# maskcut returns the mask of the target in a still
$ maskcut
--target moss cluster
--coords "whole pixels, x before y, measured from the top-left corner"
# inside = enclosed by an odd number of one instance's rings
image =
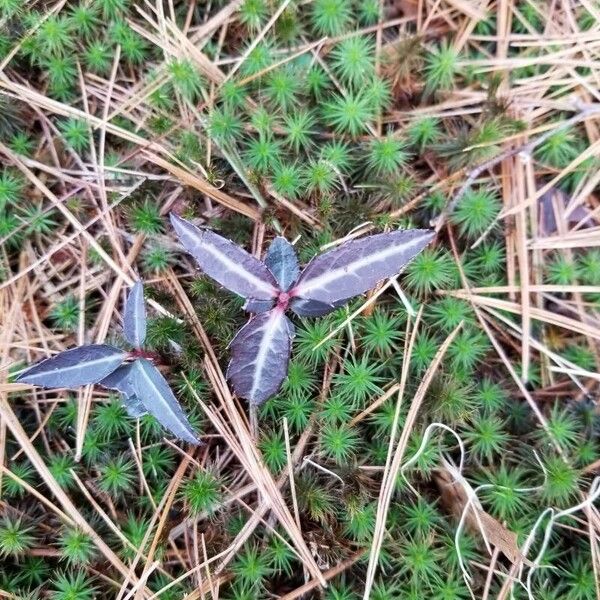
[[[565,119],[570,88],[559,81],[545,92],[559,107],[532,124],[503,97],[501,82],[484,67],[496,49],[497,17],[482,18],[464,46],[434,18],[430,32],[417,31],[415,20],[377,30],[393,18],[375,0],[291,1],[263,36],[263,30],[278,6],[269,0],[244,0],[227,23],[187,51],[169,38],[172,25],[192,36],[227,3],[165,3],[165,29],[152,27],[155,12],[143,16],[129,0],[72,1],[55,13],[43,2],[31,7],[18,0],[0,0],[0,61],[18,46],[5,71],[12,82],[26,81],[61,110],[15,101],[0,80],[0,140],[6,161],[0,169],[0,281],[5,283],[23,270],[23,260],[49,255],[28,277],[36,298],[23,297],[23,314],[38,324],[12,348],[15,368],[51,349],[76,344],[81,326],[95,333],[114,278],[100,252],[64,238],[74,233],[73,224],[27,176],[29,168],[120,265],[129,249],[141,244],[134,267],[145,278],[149,295],[174,313],[150,318],[147,343],[206,442],[179,473],[182,455],[153,418],[131,419],[116,398],[95,390],[79,461],[75,460],[82,399],[65,392],[13,392],[10,403],[57,484],[67,492],[85,519],[125,564],[141,574],[149,548],[160,562],[146,584],[162,598],[177,598],[203,584],[205,572],[188,573],[200,560],[226,551],[260,501],[254,491],[237,494],[250,480],[201,411],[196,398],[217,403],[202,368],[203,347],[175,292],[172,278],[178,276],[223,366],[232,336],[244,321],[241,302],[192,270],[172,238],[165,215],[169,208],[209,224],[248,249],[258,237],[250,219],[224,208],[147,161],[144,143],[160,143],[171,161],[259,211],[267,240],[278,231],[295,240],[302,262],[367,221],[375,232],[398,227],[426,227],[444,212],[468,170],[501,153],[506,144],[534,127],[552,128]],[[479,532],[470,528],[455,541],[458,505],[444,494],[440,476],[444,464],[461,460],[458,439],[444,429],[425,439],[428,425],[441,422],[454,430],[466,449],[463,475],[477,493],[483,509],[524,543],[543,510],[574,506],[589,489],[593,472],[586,468],[600,459],[598,406],[565,376],[549,373],[547,361],[533,348],[527,388],[547,421],[543,427],[496,352],[463,287],[496,288],[520,283],[510,276],[516,250],[509,238],[513,220],[498,218],[507,200],[496,172],[479,175],[449,215],[434,244],[415,259],[398,280],[408,303],[422,314],[410,358],[408,382],[399,408],[396,394],[378,401],[401,377],[410,315],[392,286],[356,319],[346,320],[364,299],[321,319],[297,319],[290,373],[281,392],[258,409],[257,445],[272,476],[283,479],[288,465],[284,421],[292,449],[307,443],[294,470],[294,495],[287,483],[281,487],[290,507],[296,501],[302,532],[318,564],[326,570],[353,556],[356,560],[317,597],[335,600],[361,598],[389,443],[403,429],[410,401],[444,340],[462,324],[431,384],[408,442],[406,460],[419,455],[395,484],[372,599],[421,598],[456,600],[471,597],[460,564],[467,568],[476,598],[485,589],[489,556]],[[10,434],[3,456],[16,457],[2,476],[0,515],[0,589],[21,598],[85,599],[118,593],[121,579],[88,533],[54,515],[30,493],[28,486],[46,491],[37,471]],[[222,597],[237,600],[283,595],[305,583],[302,567],[285,533],[269,517],[259,525],[223,571]],[[554,530],[532,583],[535,598],[585,600],[597,597],[586,525],[572,517]],[[541,250],[534,275],[540,286],[599,285],[600,252],[592,248]],[[591,145],[584,125],[576,124],[547,138],[533,153],[535,184],[541,188]],[[537,320],[531,334],[574,367],[593,373],[598,369],[597,346],[589,337]],[[523,61],[507,75],[510,85],[543,77],[549,70],[548,47],[514,44],[508,54]],[[526,0],[510,23],[512,35],[541,34],[545,29],[543,4]],[[559,289],[546,308],[573,316],[573,302],[595,314],[600,295]],[[561,176],[552,190],[560,197],[582,189],[598,163],[592,158]],[[507,325],[494,333],[517,370],[521,361],[519,341]],[[582,32],[600,28],[592,14],[579,7],[572,15]],[[101,119],[109,87],[113,95],[108,112],[113,129],[104,133],[85,114]],[[156,511],[173,481],[176,489],[159,532]],[[105,187],[101,192],[94,175],[101,146]],[[519,329],[521,316],[506,310],[499,315]],[[106,519],[88,502],[81,484],[98,500]],[[505,579],[494,577],[489,597],[497,597]],[[478,96],[466,110],[460,91]],[[511,562],[501,556],[495,568],[507,573]],[[527,598],[524,588],[514,585],[515,598]],[[573,66],[579,77],[588,77],[587,67]],[[505,300],[507,294],[495,291],[486,297]],[[90,284],[81,286],[82,264]],[[537,538],[531,556],[542,547]]]

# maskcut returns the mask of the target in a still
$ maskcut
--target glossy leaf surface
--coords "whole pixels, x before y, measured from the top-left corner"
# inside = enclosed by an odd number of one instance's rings
[[[291,310],[299,316],[304,317],[316,317],[325,315],[346,303],[348,300],[344,299],[332,304],[301,298],[294,298],[290,304]]]
[[[269,247],[265,257],[265,263],[277,281],[279,288],[283,291],[288,291],[297,280],[300,274],[300,270],[296,253],[292,244],[282,237],[275,237]]]
[[[226,377],[231,380],[235,393],[255,404],[261,404],[278,391],[287,374],[293,328],[283,310],[275,309],[271,311],[255,316],[238,332],[231,344],[231,359]]]
[[[207,229],[200,229],[189,222],[171,213],[171,221],[181,243],[196,260],[202,271],[226,288],[246,298],[252,298],[258,300],[264,300],[275,298],[278,294],[278,288],[276,280],[264,263],[257,259],[233,242]]]
[[[120,366],[114,371],[106,377],[99,381],[99,385],[100,385],[108,389],[119,391],[125,396],[131,396],[135,394],[132,380],[133,374],[133,367],[134,363],[127,363]]]
[[[139,348],[143,345],[146,335],[147,323],[145,306],[144,301],[143,287],[142,283],[138,281],[133,286],[125,302],[123,317],[123,329],[126,340],[135,347]]]
[[[272,309],[274,305],[274,300],[263,300],[247,299],[243,306],[243,309],[248,312],[257,314],[266,312]]]
[[[148,411],[138,397],[134,395],[130,396],[123,396],[123,403],[126,409],[129,416],[133,418],[138,418],[142,417],[148,413]]]
[[[133,382],[133,376],[135,367],[135,363],[128,363],[121,366],[107,377],[100,381],[99,384],[106,388],[119,391],[121,395],[123,403],[129,415],[135,418],[142,416],[148,412],[136,394]]]
[[[71,349],[60,353],[53,357],[44,360],[23,372],[17,379],[17,381],[47,388],[68,388],[97,383],[106,377],[120,366],[127,355],[121,350],[105,344],[94,344]]]
[[[290,292],[295,296],[307,300],[313,300],[332,305],[363,293],[375,287],[381,280],[394,276],[433,239],[434,233],[428,230],[399,230],[388,233],[384,233],[346,242],[334,249],[313,259],[304,270],[296,285]]]
[[[177,437],[192,444],[199,444],[199,441],[190,424],[182,408],[176,399],[167,382],[155,366],[148,360],[142,358],[133,362],[132,379],[133,391],[147,410],[151,414],[167,429]]]

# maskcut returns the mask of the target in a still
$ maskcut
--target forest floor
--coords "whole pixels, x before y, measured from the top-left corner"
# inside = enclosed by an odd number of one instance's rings
[[[321,598],[325,600],[600,599],[600,247],[600,6],[596,0],[208,0],[0,0],[0,597],[67,600]],[[260,258],[277,234],[294,242],[301,263],[348,240],[395,229],[432,228],[435,240],[400,273],[326,316],[293,319],[295,330],[288,376],[278,394],[255,409],[234,395],[224,379],[233,335],[248,320],[240,299],[202,274],[173,233],[169,212],[210,227]],[[196,446],[177,440],[152,417],[131,418],[119,397],[100,386],[45,390],[16,380],[26,366],[78,345],[107,343],[124,349],[122,302],[136,280],[143,280],[149,318],[144,350],[165,377],[204,444]]]

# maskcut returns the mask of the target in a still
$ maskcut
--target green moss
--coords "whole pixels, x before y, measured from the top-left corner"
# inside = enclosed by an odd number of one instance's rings
[[[208,471],[197,471],[193,478],[186,482],[182,490],[183,497],[189,508],[190,512],[197,514],[204,512],[212,513],[218,507],[220,500],[220,485],[216,477]]]
[[[35,541],[32,527],[25,524],[21,519],[6,517],[0,521],[0,556],[5,557],[14,557],[18,558],[26,553],[33,545]]]
[[[579,108],[568,107],[568,84],[557,82],[551,57],[562,47],[510,44],[505,58],[518,66],[509,72],[509,86],[540,91],[544,110],[533,107],[526,123],[515,119],[490,56],[495,56],[498,21],[490,10],[470,34],[458,12],[447,32],[424,14],[419,32],[413,19],[391,27],[394,16],[376,0],[293,2],[265,29],[278,6],[269,0],[244,0],[217,30],[197,38],[227,6],[225,2],[177,4],[144,17],[130,0],[78,0],[53,11],[12,0],[0,0],[0,57],[20,47],[4,71],[11,83],[0,95],[0,142],[10,149],[0,173],[0,278],[20,311],[9,353],[11,383],[18,367],[77,343],[81,319],[87,341],[101,338],[117,275],[150,280],[149,294],[169,315],[150,307],[146,346],[207,445],[179,453],[154,417],[129,418],[119,400],[93,392],[80,459],[76,458],[84,400],[65,391],[9,389],[9,403],[51,474],[106,543],[128,565],[148,550],[157,530],[153,517],[172,480],[178,484],[163,531],[180,530],[178,539],[159,539],[152,558],[161,561],[146,586],[168,600],[185,596],[206,579],[203,571],[171,585],[190,570],[183,548],[213,557],[231,545],[261,500],[256,490],[237,496],[250,479],[198,403],[222,410],[204,366],[211,350],[225,371],[232,335],[246,321],[242,300],[193,270],[191,259],[175,247],[167,211],[190,217],[258,254],[277,233],[294,240],[303,264],[359,226],[377,231],[430,227],[464,185],[469,170],[541,134],[546,137],[531,156],[531,183],[539,190],[592,146],[590,123],[562,126]],[[344,320],[370,296],[366,295],[321,319],[292,318],[296,329],[288,375],[279,394],[258,408],[249,428],[266,468],[278,479],[288,467],[282,419],[287,419],[301,532],[318,564],[331,569],[370,544],[397,406],[396,444],[423,375],[446,338],[462,321],[462,327],[440,364],[411,429],[403,463],[415,456],[432,421],[454,428],[465,449],[463,476],[477,491],[484,510],[524,539],[544,508],[573,506],[590,487],[583,472],[600,457],[596,436],[600,426],[594,394],[584,397],[567,374],[550,370],[533,346],[528,389],[548,424],[542,427],[475,317],[470,298],[454,297],[463,286],[459,265],[477,297],[521,303],[520,294],[480,289],[513,284],[513,217],[499,220],[506,194],[506,167],[498,164],[480,172],[444,222],[433,243],[401,272],[398,282],[415,310],[423,309],[404,392],[372,407],[402,376],[407,327],[415,324],[391,287],[349,324]],[[395,483],[372,599],[468,599],[455,542],[456,523],[438,481],[445,460],[459,460],[459,445],[453,435],[436,429],[414,462]],[[5,509],[0,520],[1,588],[17,597],[90,598],[113,594],[118,575],[81,530],[57,523],[23,486],[5,474],[1,479]],[[304,584],[300,563],[284,530],[276,537],[267,517],[224,570],[223,596],[240,600],[283,596]],[[556,527],[533,585],[536,599],[586,600],[595,594],[587,542],[574,527]],[[596,286],[600,281],[600,253],[591,246],[532,251],[531,283]],[[596,352],[584,336],[533,319],[533,337],[581,369],[597,372]],[[351,600],[363,595],[367,554],[333,579],[321,595],[328,600]],[[519,2],[509,32],[520,37],[553,28],[542,2]],[[479,535],[462,534],[457,541],[476,598],[486,584],[473,565],[490,562]],[[570,199],[584,190],[599,166],[593,156],[552,183]],[[522,363],[520,339],[507,335],[492,311],[480,310],[517,374]],[[33,487],[43,484],[10,433],[5,444],[10,471]],[[120,267],[112,269],[43,190],[24,175],[24,163]],[[73,469],[120,530],[119,536],[93,514],[74,480]],[[581,31],[594,32],[594,14],[577,6],[571,15]],[[543,292],[540,300],[576,306],[573,293]],[[107,211],[95,174],[102,140]],[[600,294],[581,294],[586,317],[592,319]],[[528,239],[534,244],[539,208],[528,207]],[[594,81],[593,63],[571,67],[577,77]],[[185,313],[176,280],[192,301],[195,324]],[[257,213],[254,220],[227,207],[231,198]],[[294,506],[288,477],[281,489],[289,508]],[[233,398],[242,420],[250,412],[242,399]],[[503,581],[494,576],[488,595],[498,595]],[[584,240],[593,230],[568,224]],[[140,466],[130,452],[140,437]],[[108,125],[101,124],[109,86]],[[109,316],[118,329],[122,317],[115,310]],[[174,40],[175,26],[191,43]],[[594,203],[581,195],[582,206],[591,212]],[[174,479],[183,460],[188,464],[182,477]],[[515,585],[515,599],[527,594]],[[198,321],[206,333],[200,342]]]

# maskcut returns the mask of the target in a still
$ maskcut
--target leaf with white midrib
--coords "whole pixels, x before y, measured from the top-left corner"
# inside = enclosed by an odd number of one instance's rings
[[[122,365],[107,377],[98,382],[103,387],[120,392],[123,403],[129,415],[134,418],[138,418],[148,413],[143,404],[136,395],[136,390],[133,383],[133,377],[135,368],[135,362],[131,362]]]
[[[239,396],[247,399],[254,404],[260,404],[277,392],[286,376],[293,334],[293,326],[282,310],[276,309],[254,316],[237,334],[231,344],[231,359],[226,376],[231,380],[234,390]]]
[[[268,300],[276,297],[278,293],[278,288],[276,280],[265,264],[250,254],[233,242],[208,229],[201,229],[171,212],[170,216],[172,224],[182,245],[196,260],[202,271],[229,290],[246,298],[252,298],[256,300]]]
[[[199,441],[179,403],[176,399],[167,382],[158,370],[149,360],[141,358],[133,363],[132,383],[135,394],[143,404],[146,409],[167,429],[177,437],[192,444],[198,445]]]
[[[433,232],[426,230],[400,230],[392,232],[349,241],[332,250],[313,259],[304,270],[297,283],[291,291],[294,296],[308,300],[314,300],[332,305],[343,300],[352,298],[371,289],[384,279],[394,276],[420,252],[424,249],[434,236]]]
[[[252,313],[257,313],[255,314],[266,312],[272,309],[274,304],[274,300],[255,300],[250,298],[247,299],[242,308],[246,311]]]
[[[60,353],[53,357],[44,360],[28,369],[18,377],[17,381],[48,388],[69,388],[98,383],[118,368],[126,357],[126,353],[119,349],[105,344],[94,344],[74,348]]]

